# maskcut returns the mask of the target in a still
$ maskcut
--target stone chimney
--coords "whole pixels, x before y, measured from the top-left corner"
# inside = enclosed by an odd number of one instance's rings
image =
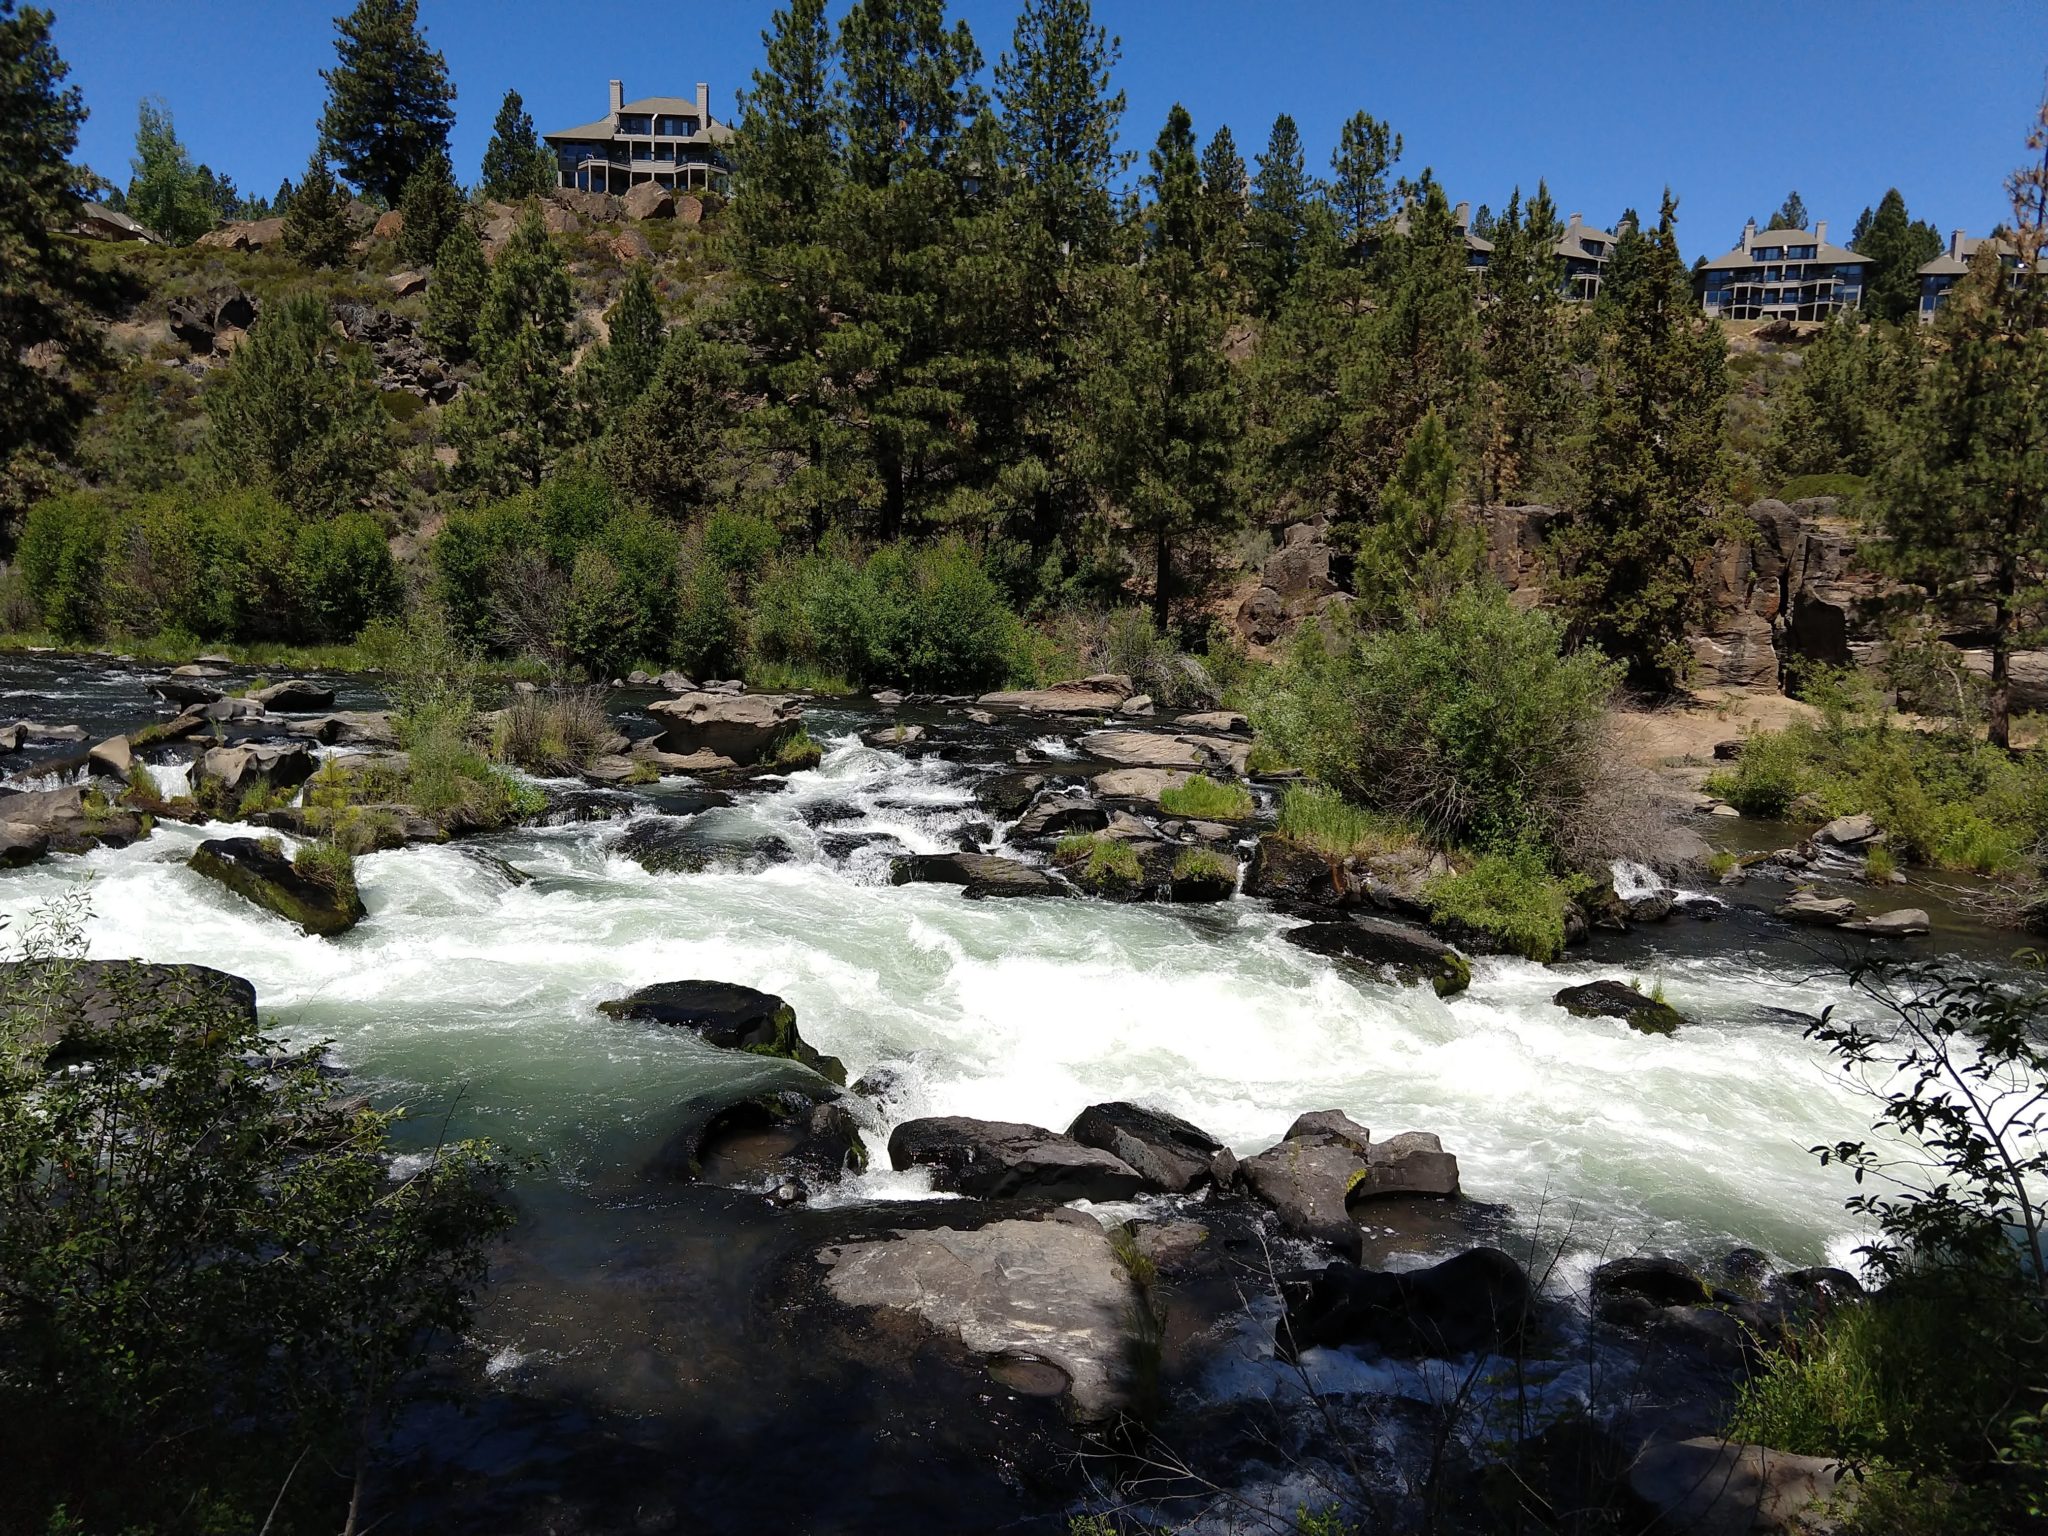
[[[1568,228],[1578,228],[1582,226],[1582,214],[1576,211],[1569,214],[1568,222]]]
[[[1457,204],[1453,210],[1453,216],[1454,224],[1462,231],[1469,228],[1470,220],[1470,202],[1466,200]]]
[[[1753,218],[1746,221],[1741,238],[1741,248],[1746,254],[1753,248],[1757,233],[1757,228]]]
[[[1956,229],[1951,232],[1948,247],[1948,255],[1953,259],[1961,260],[1963,244],[1966,238],[1966,231],[1962,229]]]
[[[623,106],[623,82],[618,79],[611,79],[609,83],[609,111],[615,131]]]
[[[700,129],[707,128],[711,120],[709,108],[709,88],[707,82],[697,82],[696,87],[696,97],[697,113]]]
[[[1817,247],[1826,244],[1828,224],[1826,220],[1818,220],[1814,224],[1815,242]]]

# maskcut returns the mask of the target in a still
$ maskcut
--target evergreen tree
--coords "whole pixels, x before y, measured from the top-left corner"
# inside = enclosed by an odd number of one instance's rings
[[[432,263],[457,224],[468,218],[468,203],[454,181],[452,167],[445,153],[438,150],[430,152],[414,174],[407,180],[399,204],[402,223],[397,242],[399,258],[409,266],[425,266]]]
[[[1834,474],[1871,475],[1880,460],[1889,426],[1908,402],[1900,387],[1916,371],[1914,358],[1896,361],[1896,349],[1888,349],[1875,328],[1851,314],[1837,314],[1805,348],[1798,369],[1770,397],[1770,432],[1762,455],[1764,468],[1778,481],[1805,475]]]
[[[1603,322],[1611,322],[1613,315],[1629,302],[1648,262],[1648,246],[1635,209],[1629,208],[1624,210],[1614,227],[1616,237],[1609,253],[1609,259],[1600,279],[1600,286],[1595,301],[1596,317]],[[1600,333],[1597,329],[1589,327],[1586,334],[1589,342]]]
[[[540,138],[518,90],[508,88],[498,111],[482,162],[482,189],[486,197],[497,201],[517,204],[529,196],[541,195],[557,184],[555,161]]]
[[[1468,228],[1471,234],[1482,239],[1491,238],[1496,226],[1495,218],[1488,204],[1481,203],[1471,215]]]
[[[1675,204],[1667,191],[1657,227],[1641,236],[1640,266],[1600,330],[1588,447],[1591,480],[1557,539],[1561,597],[1574,640],[1595,643],[1625,665],[1635,687],[1665,691],[1682,677],[1688,660],[1684,641],[1700,601],[1696,564],[1710,546],[1723,492],[1722,422],[1727,390],[1724,338],[1718,326],[1700,313],[1677,242]]]
[[[1091,318],[1081,346],[1077,459],[1110,524],[1126,530],[1149,569],[1152,620],[1161,633],[1168,630],[1175,595],[1197,572],[1204,553],[1235,524],[1237,508],[1229,478],[1242,421],[1235,378],[1222,349],[1224,313],[1202,259],[1203,189],[1191,123],[1184,108],[1175,105],[1151,155],[1143,265],[1106,268],[1096,273]]]
[[[1395,473],[1380,498],[1379,516],[1357,543],[1352,586],[1366,615],[1377,622],[1394,622],[1411,613],[1434,614],[1453,593],[1479,580],[1486,546],[1481,529],[1459,504],[1457,459],[1441,419],[1431,411],[1411,434]]]
[[[1878,511],[1895,573],[1924,587],[1935,610],[1951,620],[1981,625],[1988,609],[1991,663],[1990,742],[2001,747],[2010,744],[2010,654],[2039,629],[2048,588],[2048,285],[2037,265],[2048,248],[2048,102],[2027,142],[2037,159],[2009,179],[2015,217],[2009,236],[2019,263],[2009,272],[1987,241],[1942,308],[1935,326],[1939,345],[1918,404],[1908,412],[1878,487]]]
[[[450,362],[464,362],[473,356],[477,320],[488,292],[490,277],[476,229],[469,218],[458,219],[435,256],[432,278],[428,287],[422,335]]]
[[[364,362],[334,336],[326,306],[315,296],[301,292],[270,305],[202,397],[211,430],[211,447],[215,469],[224,484],[262,488],[304,516],[327,517],[361,505],[383,482],[393,462],[388,420]]]
[[[1785,201],[1773,215],[1766,227],[1772,230],[1804,230],[1808,228],[1808,212],[1797,190],[1792,190]]]
[[[1484,368],[1488,421],[1485,435],[1484,478],[1486,500],[1496,504],[1524,494],[1541,459],[1555,447],[1570,407],[1566,378],[1569,343],[1561,261],[1555,250],[1563,231],[1545,184],[1541,181],[1524,214],[1518,188],[1494,226],[1495,251],[1485,276],[1492,302],[1483,313]]]
[[[347,215],[347,205],[320,150],[315,150],[297,189],[293,192],[282,227],[282,243],[286,252],[304,264],[313,267],[338,266],[348,255],[354,234]]]
[[[597,378],[607,412],[622,413],[642,396],[663,360],[666,327],[650,271],[646,262],[636,262],[630,269],[619,297],[605,314],[609,340],[596,356]]]
[[[1205,252],[1212,265],[1228,278],[1236,269],[1240,261],[1249,209],[1247,168],[1227,125],[1219,126],[1202,154],[1201,171],[1205,211]]]
[[[625,412],[608,422],[596,458],[608,479],[632,503],[677,520],[705,510],[732,488],[726,445],[744,379],[744,360],[734,347],[706,339],[687,326],[668,331],[652,380]]]
[[[1372,245],[1394,210],[1387,177],[1403,153],[1402,138],[1385,123],[1360,110],[1347,120],[1341,130],[1339,144],[1332,156],[1331,201],[1338,215],[1340,236],[1348,250],[1361,253]]]
[[[428,46],[418,27],[418,0],[360,0],[349,16],[337,19],[337,66],[322,72],[329,94],[320,125],[322,148],[350,184],[395,206],[407,181],[436,150],[445,156],[455,94],[442,54]]]
[[[1016,22],[1011,51],[1001,57],[995,69],[995,95],[1010,163],[1036,205],[1036,212],[1054,247],[1069,260],[1093,260],[1103,254],[1113,215],[1111,184],[1128,166],[1130,157],[1117,150],[1118,128],[1125,105],[1124,93],[1110,89],[1112,75],[1121,45],[1093,21],[1090,0],[1026,0]]]
[[[1910,221],[1903,195],[1895,188],[1888,190],[1875,210],[1866,209],[1851,237],[1851,247],[1870,259],[1862,307],[1876,318],[1897,324],[1915,316],[1919,300],[1918,267],[1940,255],[1943,244],[1937,230],[1923,221]]]
[[[131,176],[123,205],[130,214],[174,245],[188,244],[213,227],[219,215],[211,196],[210,176],[203,182],[176,134],[169,111],[160,99],[146,98],[140,103]]]
[[[1257,170],[1252,182],[1246,256],[1253,291],[1262,313],[1275,312],[1298,268],[1309,208],[1316,194],[1305,172],[1303,152],[1295,122],[1283,113],[1274,122],[1265,152],[1257,157]]]
[[[293,195],[293,186],[288,176],[280,179],[279,187],[271,200],[270,209],[271,215],[282,218],[288,213]]]
[[[573,298],[565,265],[546,228],[538,204],[530,201],[494,265],[475,331],[474,346],[481,368],[479,378],[459,397],[449,432],[461,452],[461,479],[490,495],[539,484],[575,434],[570,383],[565,372],[572,350]]]
[[[87,308],[102,296],[103,284],[73,242],[58,236],[78,218],[80,170],[69,162],[85,112],[78,89],[62,85],[68,71],[50,39],[51,13],[34,8],[17,11],[13,0],[0,0],[0,139],[8,148],[0,158],[0,347],[0,468],[8,465],[25,449],[60,454],[67,451],[90,403],[80,375],[98,354],[97,330],[86,319]],[[29,360],[32,349],[53,348],[67,360],[65,369],[50,369]]]

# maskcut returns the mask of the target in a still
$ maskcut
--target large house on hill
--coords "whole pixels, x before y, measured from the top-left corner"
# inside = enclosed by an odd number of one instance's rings
[[[1565,298],[1574,301],[1586,301],[1595,297],[1615,239],[1612,233],[1584,224],[1581,214],[1573,212],[1553,250],[1562,263],[1561,279]],[[1464,249],[1466,271],[1477,279],[1485,274],[1492,260],[1496,244],[1473,231],[1470,202],[1461,200],[1452,211],[1452,221]],[[1394,219],[1395,232],[1406,236],[1410,228],[1410,212],[1405,207]]]
[[[1695,277],[1701,302],[1707,315],[1726,319],[1823,321],[1837,312],[1860,306],[1870,260],[1857,251],[1827,243],[1827,221],[1818,221],[1813,230],[1775,229],[1759,232],[1753,220],[1745,225],[1740,246],[1700,266]]]
[[[598,121],[542,136],[556,160],[560,187],[621,194],[648,181],[678,190],[723,189],[730,171],[726,149],[734,134],[730,126],[711,117],[708,84],[697,83],[695,99],[659,96],[625,102],[621,80],[609,81],[609,112]]]
[[[1919,281],[1918,317],[1921,323],[1932,323],[1956,283],[1968,272],[1972,260],[1987,245],[1996,252],[2000,265],[2007,270],[2009,281],[2016,281],[2022,262],[2017,248],[2005,239],[1996,237],[1970,238],[1961,230],[1954,230],[1951,235],[1947,249],[1940,255],[1916,268]],[[2048,256],[2038,263],[2043,273],[2048,273]]]

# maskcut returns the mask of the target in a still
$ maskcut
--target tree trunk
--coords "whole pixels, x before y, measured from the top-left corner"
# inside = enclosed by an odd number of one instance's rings
[[[1162,529],[1156,534],[1154,584],[1152,610],[1155,627],[1162,637],[1167,633],[1169,617],[1169,590],[1171,570],[1171,560],[1169,539],[1166,530]]]
[[[2009,576],[2002,576],[2000,594],[1995,607],[1992,643],[1991,692],[1989,708],[1988,738],[1991,745],[2002,749],[2010,746],[2010,689],[2009,664],[2011,643],[2012,605],[2006,589],[2011,584]]]

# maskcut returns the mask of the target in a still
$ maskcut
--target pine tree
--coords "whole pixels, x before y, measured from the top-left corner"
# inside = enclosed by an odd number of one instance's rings
[[[176,134],[169,111],[160,99],[146,98],[140,103],[130,181],[125,196],[126,211],[173,245],[188,244],[213,227],[219,216],[209,193],[211,189],[200,177]]]
[[[73,242],[57,236],[78,218],[80,169],[69,163],[86,113],[78,90],[62,86],[68,70],[50,39],[51,13],[33,8],[17,12],[13,0],[0,0],[0,140],[9,147],[0,160],[0,331],[0,468],[10,464],[23,449],[66,453],[91,401],[82,386],[82,372],[98,355],[97,329],[88,322],[87,309],[103,296],[104,284]],[[31,349],[55,348],[68,364],[60,371],[29,362]]]
[[[347,259],[354,235],[347,214],[347,205],[320,151],[315,149],[297,189],[293,192],[282,227],[282,243],[286,253],[310,267],[333,267]]]
[[[533,195],[542,195],[556,184],[557,176],[554,161],[540,138],[518,90],[508,88],[498,111],[482,162],[482,189],[486,197],[497,201],[516,204]]]
[[[1870,259],[1862,307],[1876,318],[1897,324],[1914,316],[1919,302],[1918,267],[1941,254],[1942,242],[1934,228],[1923,221],[1910,221],[1903,195],[1895,188],[1888,190],[1874,212],[1866,208],[1851,238],[1851,247]]]
[[[1719,327],[1701,314],[1677,243],[1675,204],[1667,191],[1656,228],[1641,235],[1640,267],[1600,329],[1589,443],[1590,485],[1572,508],[1555,546],[1561,577],[1559,592],[1574,640],[1594,643],[1625,665],[1634,687],[1665,691],[1683,676],[1688,659],[1684,641],[1700,602],[1696,565],[1711,543],[1724,492],[1722,421],[1727,392],[1725,342]]]
[[[227,485],[261,487],[304,516],[325,517],[362,505],[384,480],[394,462],[388,420],[365,364],[333,334],[327,308],[317,297],[301,292],[269,306],[202,398],[211,430],[211,448],[216,471]]]
[[[1524,214],[1518,187],[1493,229],[1495,249],[1485,277],[1491,299],[1482,316],[1488,426],[1485,434],[1484,477],[1486,501],[1497,504],[1524,494],[1540,459],[1555,446],[1569,407],[1566,380],[1568,341],[1563,284],[1563,264],[1555,249],[1563,232],[1545,184],[1541,181]]]
[[[1119,57],[1120,43],[1093,22],[1090,0],[1026,0],[1016,22],[1011,51],[1001,57],[995,69],[995,94],[1010,160],[1055,248],[1069,261],[1098,259],[1107,244],[1113,213],[1111,184],[1128,166],[1130,157],[1117,151],[1118,128],[1125,105],[1123,92],[1111,90],[1111,75]]]
[[[1899,370],[1887,367],[1886,351],[1874,328],[1848,313],[1835,315],[1803,351],[1798,370],[1780,385],[1770,398],[1770,431],[1762,455],[1763,466],[1777,482],[1798,476],[1828,474],[1870,475],[1878,465],[1889,423],[1906,403],[1894,392]]]
[[[1153,624],[1167,633],[1176,594],[1197,573],[1206,550],[1234,525],[1238,510],[1229,478],[1242,421],[1236,381],[1222,348],[1225,315],[1202,259],[1203,189],[1189,114],[1176,104],[1150,156],[1144,263],[1101,269],[1093,278],[1093,308],[1081,343],[1077,461],[1110,523],[1127,530],[1149,570]]]
[[[1331,200],[1339,219],[1340,236],[1348,249],[1356,253],[1370,249],[1394,210],[1387,177],[1403,153],[1402,137],[1386,124],[1360,110],[1342,125],[1338,147],[1332,156]]]
[[[1804,230],[1808,228],[1808,212],[1797,190],[1793,190],[1769,221],[1767,228],[1773,230]]]
[[[654,375],[642,393],[622,414],[608,422],[596,456],[606,476],[629,501],[678,521],[707,509],[731,489],[726,443],[744,381],[744,361],[736,348],[706,339],[687,326],[668,331]]]
[[[1249,209],[1247,168],[1227,125],[1219,126],[1202,154],[1201,171],[1205,213],[1204,249],[1207,261],[1228,280],[1237,270],[1242,252]]]
[[[435,150],[446,154],[455,94],[442,54],[428,47],[418,27],[418,0],[360,0],[349,16],[337,20],[337,66],[322,72],[329,94],[320,125],[323,150],[352,185],[394,207],[406,182]]]
[[[1454,592],[1478,581],[1486,551],[1482,531],[1459,503],[1457,458],[1441,419],[1431,411],[1410,436],[1395,474],[1380,497],[1379,515],[1357,544],[1352,585],[1366,616],[1381,623],[1396,621],[1409,613],[1432,614]]]
[[[630,269],[621,294],[605,314],[609,340],[596,356],[598,379],[607,413],[624,412],[644,394],[663,358],[666,327],[649,268],[645,262],[636,262]]]
[[[1297,271],[1309,207],[1316,193],[1305,173],[1303,153],[1296,125],[1290,115],[1282,114],[1274,122],[1265,152],[1259,155],[1252,184],[1246,258],[1254,294],[1262,313],[1273,314]]]
[[[458,401],[449,433],[461,452],[461,479],[487,493],[501,493],[539,484],[575,434],[571,386],[565,372],[572,350],[573,298],[565,265],[546,228],[538,204],[530,201],[494,266],[476,326],[474,346],[482,371]]]
[[[294,190],[289,177],[283,177],[280,182],[276,192],[271,200],[270,209],[271,215],[282,218],[288,213]]]
[[[432,150],[406,183],[398,207],[403,220],[397,242],[399,258],[409,266],[425,266],[432,263],[456,225],[468,217],[468,203],[454,181],[452,167],[445,153]]]
[[[433,275],[428,287],[422,335],[450,362],[468,361],[474,354],[476,322],[489,290],[490,279],[480,240],[472,221],[465,217],[457,221],[434,258]]]
[[[2048,590],[2048,284],[2038,265],[2048,250],[2048,101],[2044,103],[2027,146],[2037,158],[2008,180],[2014,214],[2010,235],[2018,266],[2008,272],[1988,241],[1944,304],[1935,325],[1940,346],[1919,400],[1901,425],[1897,449],[1880,476],[1876,506],[1894,572],[1924,587],[1935,610],[1953,622],[1981,624],[1988,608],[1991,658],[1989,740],[2002,748],[2010,743],[2011,655],[2040,620]]]

